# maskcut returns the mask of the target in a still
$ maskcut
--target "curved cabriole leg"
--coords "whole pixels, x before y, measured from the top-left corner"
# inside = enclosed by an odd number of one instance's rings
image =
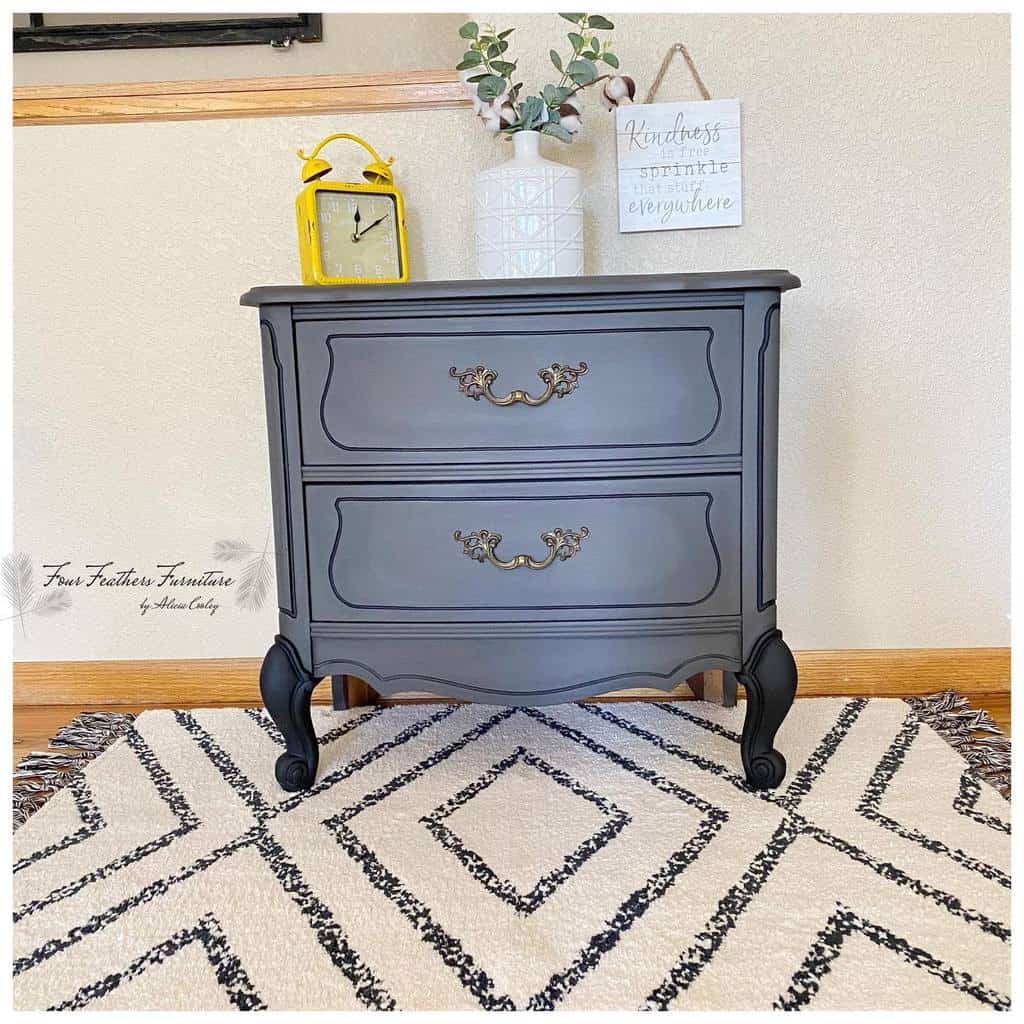
[[[772,630],[760,638],[738,678],[745,689],[747,698],[741,745],[742,762],[749,784],[756,789],[777,788],[786,774],[786,760],[773,746],[775,736],[791,707],[797,689],[797,668],[791,652],[778,630]]]
[[[302,666],[298,653],[292,643],[282,636],[278,636],[265,657],[260,671],[260,689],[265,706],[284,737],[286,750],[276,762],[275,775],[284,790],[291,792],[311,788],[316,776],[319,752],[310,712],[311,694],[318,681],[311,678]]]

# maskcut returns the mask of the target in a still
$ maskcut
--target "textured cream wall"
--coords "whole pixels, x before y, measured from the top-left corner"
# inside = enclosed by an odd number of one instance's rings
[[[1008,19],[1001,16],[649,16],[620,18],[615,35],[624,66],[648,83],[667,43],[681,37],[692,47],[713,95],[743,99],[745,223],[741,228],[618,235],[612,121],[595,103],[588,111],[585,140],[558,152],[584,169],[589,188],[587,271],[593,274],[786,267],[801,275],[805,286],[784,299],[780,482],[780,622],[794,648],[995,645],[1008,643],[1008,96]],[[395,168],[407,196],[414,276],[438,279],[473,275],[470,175],[504,154],[465,111],[63,128],[25,128],[15,131],[15,291],[16,541],[35,560],[106,561],[147,568],[159,560],[207,564],[214,539],[238,536],[261,545],[271,517],[256,313],[237,307],[238,294],[253,284],[297,281],[291,204],[298,183],[295,150],[332,130],[354,130],[400,158]],[[59,617],[29,620],[16,655],[26,659],[245,656],[261,654],[274,630],[276,614],[224,608],[210,619],[190,613],[139,616],[131,592],[76,593],[74,607]],[[527,44],[542,54],[562,28],[555,16],[536,15]],[[693,96],[680,67],[666,81],[664,98]]]
[[[16,85],[185,80],[272,76],[370,73],[444,66],[443,49],[465,19],[462,14],[379,14],[323,14],[323,39],[320,43],[294,44],[286,50],[260,45],[63,52],[30,52],[13,55],[13,80]]]

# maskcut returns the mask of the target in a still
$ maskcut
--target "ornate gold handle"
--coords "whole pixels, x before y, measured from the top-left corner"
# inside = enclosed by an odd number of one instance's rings
[[[535,570],[545,569],[557,558],[564,561],[580,551],[582,540],[589,536],[589,529],[584,526],[578,531],[555,529],[541,534],[541,539],[548,548],[548,554],[543,560],[537,560],[526,554],[518,554],[506,561],[496,557],[495,548],[502,539],[501,534],[482,529],[465,536],[458,529],[453,533],[454,540],[463,545],[465,555],[482,563],[486,561],[501,569],[510,570],[525,567]]]
[[[575,367],[555,363],[538,371],[538,376],[546,385],[544,392],[535,398],[522,390],[517,389],[500,398],[493,394],[491,386],[497,378],[499,372],[481,365],[461,370],[450,366],[449,376],[459,381],[459,390],[477,402],[482,396],[497,406],[506,406],[521,402],[529,406],[538,406],[544,404],[553,396],[564,398],[576,388],[579,377],[588,371],[588,364],[582,361]]]

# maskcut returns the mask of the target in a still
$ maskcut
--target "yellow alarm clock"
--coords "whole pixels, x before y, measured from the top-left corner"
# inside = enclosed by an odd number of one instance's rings
[[[303,160],[302,179],[306,186],[296,198],[296,211],[303,284],[333,285],[398,283],[408,281],[408,267],[403,199],[394,182],[391,166],[394,156],[385,162],[371,146],[359,137],[348,133],[335,133],[324,138],[307,157],[300,148],[297,155]],[[327,143],[339,139],[348,139],[357,143],[371,154],[373,161],[363,172],[366,183],[323,181],[322,177],[331,171],[331,164],[317,155]]]

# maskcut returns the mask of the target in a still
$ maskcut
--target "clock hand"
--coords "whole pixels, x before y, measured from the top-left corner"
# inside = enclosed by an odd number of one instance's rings
[[[365,235],[371,229],[386,219],[390,215],[387,213],[379,218],[364,229],[355,236],[355,240],[357,240]]]
[[[353,242],[357,242],[359,239],[359,227],[361,216],[357,205],[354,212],[354,222],[355,230],[351,237]]]

